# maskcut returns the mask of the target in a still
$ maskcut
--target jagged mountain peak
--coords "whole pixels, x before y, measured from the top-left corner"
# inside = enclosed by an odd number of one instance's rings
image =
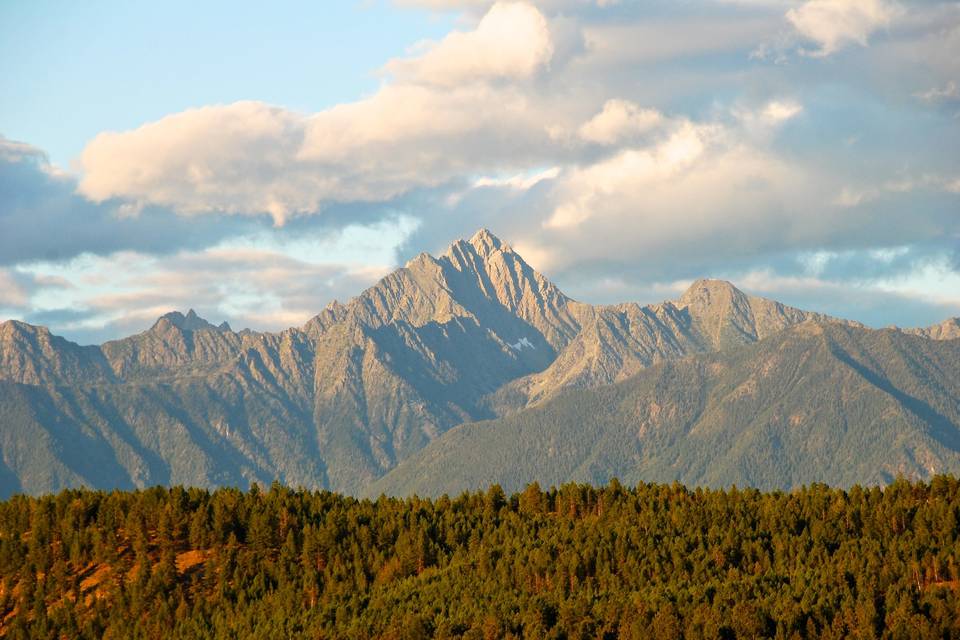
[[[486,228],[480,228],[469,240],[459,239],[451,244],[441,257],[446,257],[455,261],[462,258],[463,254],[469,254],[483,261],[488,261],[499,254],[515,259],[525,264],[521,256],[515,252],[509,244],[503,241]]]
[[[532,289],[539,290],[546,288],[556,289],[550,281],[534,269],[506,243],[501,240],[487,229],[481,228],[468,240],[456,240],[439,259],[447,262],[460,272],[472,272],[480,275],[493,286],[499,288],[508,284],[516,285],[521,281],[528,281]]]
[[[579,329],[587,307],[568,298],[548,279],[532,267],[506,243],[501,240],[487,229],[481,228],[468,241],[457,240],[440,258],[454,295],[467,300],[470,291],[478,291],[486,300],[493,301],[538,329],[555,349],[569,342]]]
[[[498,251],[512,251],[511,247],[485,228],[481,228],[469,239],[468,243],[482,256],[488,256]]]
[[[186,314],[176,311],[167,313],[160,317],[153,327],[156,328],[165,322],[178,328],[185,331],[198,331],[202,330],[225,331],[231,331],[230,325],[225,321],[219,325],[215,325],[200,316],[191,308]]]

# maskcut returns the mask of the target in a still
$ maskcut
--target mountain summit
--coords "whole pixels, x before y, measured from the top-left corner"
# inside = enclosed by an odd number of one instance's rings
[[[855,328],[854,324],[749,295],[723,280],[698,280],[678,299],[648,306],[631,303],[595,306],[572,300],[510,247],[483,228],[467,240],[458,240],[439,256],[421,254],[344,304],[332,303],[303,326],[276,333],[234,332],[226,323],[216,326],[191,311],[166,313],[148,331],[93,347],[80,347],[41,328],[12,320],[0,326],[0,494],[53,491],[66,486],[141,487],[155,484],[238,485],[279,479],[285,483],[357,493],[432,443],[449,441],[445,434],[462,424],[494,419],[526,420],[578,389],[602,389],[666,364],[769,343],[793,327],[813,345],[823,339],[803,327]],[[957,324],[947,322],[910,337],[922,341],[955,336]],[[934,415],[900,394],[887,410]],[[676,368],[682,379],[669,380],[692,393],[706,380]],[[936,427],[945,434],[952,415],[938,410],[947,422]],[[938,466],[953,458],[937,449]],[[933,360],[908,365],[922,371]],[[550,448],[567,446],[546,436]],[[754,383],[736,378],[745,390]],[[857,419],[846,413],[847,429]]]
[[[227,331],[231,330],[229,324],[225,321],[218,326],[211,323],[197,315],[193,309],[190,309],[186,315],[176,311],[165,314],[158,320],[158,323],[165,321],[180,329],[187,331],[200,331],[204,330]]]

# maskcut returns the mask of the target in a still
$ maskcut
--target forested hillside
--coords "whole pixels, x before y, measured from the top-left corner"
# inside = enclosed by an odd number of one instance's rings
[[[72,490],[41,498],[13,497],[0,505],[0,635],[10,638],[658,638],[947,638],[960,636],[960,481],[940,475],[927,484],[897,481],[887,487],[844,491],[820,485],[788,493],[747,490],[689,490],[680,485],[568,485],[545,491],[534,485],[509,497],[498,487],[453,498],[361,501],[331,493],[295,491],[275,485],[268,491],[169,489],[109,493]]]

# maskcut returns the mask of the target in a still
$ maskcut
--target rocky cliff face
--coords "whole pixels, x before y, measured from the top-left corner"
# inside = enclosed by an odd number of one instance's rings
[[[191,312],[165,314],[148,331],[96,347],[81,347],[53,335],[46,329],[12,321],[0,325],[0,491],[42,492],[80,484],[127,487],[174,483],[210,485],[273,481],[356,492],[460,423],[496,417],[544,402],[566,387],[594,387],[622,380],[658,363],[757,342],[795,325],[812,322],[842,322],[747,295],[722,281],[699,280],[678,300],[655,305],[590,306],[570,299],[505,243],[483,229],[468,240],[459,240],[437,258],[423,253],[347,303],[333,303],[304,325],[278,333],[234,332],[226,323],[216,326]],[[933,339],[953,336],[957,325],[944,324],[920,334]]]

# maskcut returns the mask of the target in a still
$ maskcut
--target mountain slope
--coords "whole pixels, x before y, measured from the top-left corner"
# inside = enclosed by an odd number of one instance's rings
[[[372,486],[368,493],[437,495],[498,482],[510,491],[535,480],[545,486],[570,481],[603,482],[615,476],[629,484],[641,480],[717,486],[733,484],[784,489],[815,481],[847,486],[856,483],[886,483],[898,474],[926,478],[938,472],[960,472],[960,340],[938,342],[893,331],[873,331],[831,323],[807,322],[745,347],[659,364],[622,383],[595,389],[568,391],[541,405],[498,420],[461,425],[410,459]]]

